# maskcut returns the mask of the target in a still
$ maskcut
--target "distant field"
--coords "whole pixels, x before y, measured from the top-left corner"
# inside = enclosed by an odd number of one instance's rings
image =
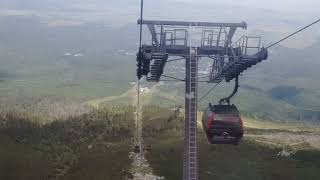
[[[130,35],[135,33],[123,28],[113,28],[103,24],[90,23],[71,27],[49,27],[41,23],[41,19],[37,17],[25,16],[9,16],[0,18],[0,39],[2,43],[0,43],[0,101],[4,104],[21,104],[27,101],[34,103],[29,99],[36,98],[50,98],[54,100],[66,98],[71,101],[83,101],[110,96],[116,96],[125,92],[132,87],[131,82],[136,80],[135,75],[135,54],[131,52],[135,46],[135,37]],[[124,47],[121,42],[126,42]]]

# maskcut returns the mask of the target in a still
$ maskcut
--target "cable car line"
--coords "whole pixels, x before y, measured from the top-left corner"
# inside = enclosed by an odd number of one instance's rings
[[[164,77],[172,79],[178,81],[186,81],[183,79],[177,78],[172,76],[166,75],[161,75]]]
[[[163,77],[170,78],[168,79],[161,79],[158,81],[164,81],[179,82],[185,82],[185,80],[183,79],[178,78],[166,75],[162,75]],[[195,82],[202,83],[209,83],[209,81],[205,80],[199,80]]]
[[[206,96],[210,94],[210,92],[212,92],[222,81],[218,83],[214,86],[208,91],[200,98],[199,97],[198,103],[200,103]]]
[[[178,80],[174,79],[160,79],[159,82],[162,82],[160,81],[165,82],[185,82],[185,80],[181,79]],[[200,81],[202,80],[198,81],[200,80],[196,81],[196,82],[201,83],[210,83],[207,81]]]
[[[137,63],[139,69],[141,66],[142,47],[142,36],[143,26],[141,22],[140,27],[139,44],[139,51],[137,57],[138,65]],[[137,89],[138,93],[137,98],[138,98],[137,103],[137,107],[140,108],[140,88],[141,84],[140,83],[141,75],[138,74],[138,87]],[[143,18],[143,12],[144,2],[145,1],[141,0],[140,11],[140,19],[142,22]]]
[[[293,33],[292,33],[287,36],[286,36],[278,41],[274,43],[273,43],[270,45],[266,47],[266,49],[270,48],[278,44],[283,41],[288,39],[293,36],[301,32],[314,25],[320,22],[320,19],[317,20],[310,24],[298,30]]]
[[[167,60],[167,62],[172,62],[176,61],[185,60],[184,56],[183,58],[179,58],[170,60]]]
[[[225,98],[220,99],[219,104],[228,103],[226,104],[230,105],[230,99],[234,96],[235,96],[238,91],[239,87],[240,87],[239,84],[239,78],[238,75],[235,79],[235,84],[233,92],[227,97]]]
[[[184,82],[184,80],[182,81],[175,80],[169,79],[161,79],[158,81],[167,82]]]
[[[144,26],[140,25],[139,45],[139,51],[138,51],[136,60],[137,62],[137,75],[138,79],[137,86],[137,102],[135,116],[135,124],[134,143],[134,147],[133,152],[135,153],[139,153],[139,158],[142,159],[143,158],[142,149],[142,135],[141,129],[142,131],[141,122],[141,114],[140,95],[141,82],[140,81],[142,77],[142,68],[143,63],[142,61],[144,57],[142,50],[142,33],[143,27]],[[140,18],[142,21],[143,17],[143,0],[141,0],[141,5]],[[141,160],[139,161],[142,162]]]
[[[206,92],[211,88],[212,88],[210,85],[210,83],[206,83],[204,86],[203,85],[201,89],[199,89],[199,93],[202,92]],[[200,103],[199,99],[197,103]],[[209,86],[208,87],[208,85],[209,85]]]

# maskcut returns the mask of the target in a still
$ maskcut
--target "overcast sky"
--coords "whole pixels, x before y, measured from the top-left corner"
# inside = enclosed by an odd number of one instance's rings
[[[319,18],[320,18],[320,0],[144,0],[145,4],[144,19],[171,20],[229,22],[237,22],[246,21],[248,24],[248,28],[245,33],[251,35],[260,35],[265,37],[270,41],[276,40]],[[140,13],[140,0],[30,0],[26,1],[16,0],[0,0],[0,16],[17,15],[35,15],[50,26],[56,26],[77,25],[92,22],[102,22],[115,27],[120,26],[135,25]],[[296,42],[285,41],[289,44],[301,44],[310,45],[320,37],[320,23],[295,37]]]
[[[320,0],[176,0],[174,1],[179,1],[191,3],[208,3],[215,4],[213,3],[226,4],[241,5],[249,7],[257,8],[261,8],[280,11],[291,12],[314,12],[312,13],[318,12],[319,17],[320,15]]]
[[[166,20],[173,17],[179,20],[214,21],[224,21],[229,22],[246,21],[248,24],[248,30],[245,32],[251,35],[260,35],[266,37],[269,42],[274,41],[319,18],[320,18],[320,0],[145,0],[145,18],[150,19],[162,19]],[[320,24],[318,24],[282,44],[292,47],[305,47],[310,45],[317,41],[320,35]],[[180,4],[176,2],[184,2]]]

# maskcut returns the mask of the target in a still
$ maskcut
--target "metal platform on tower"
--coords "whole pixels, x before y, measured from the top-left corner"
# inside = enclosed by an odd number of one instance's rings
[[[228,82],[247,69],[268,58],[268,51],[261,46],[261,37],[254,37],[244,36],[234,43],[231,43],[237,29],[246,29],[248,25],[244,22],[236,23],[220,23],[200,22],[166,21],[138,20],[138,24],[142,24],[147,26],[151,35],[151,40],[150,44],[142,46],[140,57],[142,65],[141,64],[140,76],[147,75],[147,80],[157,82],[160,80],[169,57],[180,57],[185,58],[190,56],[190,49],[191,49],[197,52],[195,56],[198,58],[207,57],[214,59],[211,67],[210,74],[207,81],[210,83],[216,83],[220,82],[224,79]],[[194,28],[200,31],[196,43],[190,44],[189,33],[190,28]]]

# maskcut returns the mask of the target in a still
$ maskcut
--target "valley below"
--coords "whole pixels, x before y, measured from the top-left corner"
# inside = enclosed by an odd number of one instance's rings
[[[152,96],[161,93],[156,85],[141,95],[143,108],[140,113],[141,119],[139,125],[140,131],[137,136],[137,111],[135,106],[136,92],[134,87],[120,96],[93,100],[86,103],[87,110],[81,115],[74,115],[64,119],[58,119],[44,123],[41,118],[22,112],[2,112],[0,120],[0,179],[12,180],[75,179],[80,180],[84,179],[111,180],[156,180],[161,179],[174,180],[182,178],[183,146],[183,127],[184,123],[183,110],[178,107],[167,108],[149,104]],[[320,128],[300,124],[255,120],[244,117],[245,129],[246,133],[240,145],[208,145],[201,127],[199,117],[198,132],[198,139],[199,173],[200,179],[225,179],[238,180],[242,179],[255,180],[299,179],[313,180],[319,178],[320,160]],[[135,140],[140,136],[141,153],[134,152]],[[109,105],[118,100],[131,102],[128,104]]]

